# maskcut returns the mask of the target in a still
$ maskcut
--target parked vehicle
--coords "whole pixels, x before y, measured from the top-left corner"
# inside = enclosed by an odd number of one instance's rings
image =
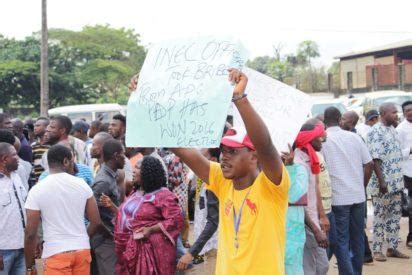
[[[341,113],[343,113],[347,110],[341,99],[320,98],[318,98],[314,97],[315,101],[311,109],[311,117],[314,117],[320,114],[323,114],[325,110],[329,107],[334,107],[338,108]]]
[[[100,120],[103,122],[107,122],[115,115],[120,113],[125,115],[126,109],[125,107],[118,104],[87,104],[85,105],[73,105],[53,108],[48,111],[49,116],[64,115],[69,117],[73,121],[81,120],[85,120],[89,122],[96,120]]]
[[[365,99],[363,103],[363,112],[365,113],[370,110],[373,109],[379,109],[379,106],[384,103],[388,102],[392,102],[399,106],[401,106],[405,101],[412,100],[412,93],[410,93],[403,91],[385,90],[387,91],[378,91],[365,94]]]
[[[363,95],[361,96],[357,96],[351,100],[350,105],[347,106],[347,110],[350,111],[354,111],[362,118],[364,114],[363,107],[363,105],[365,101],[365,97]]]

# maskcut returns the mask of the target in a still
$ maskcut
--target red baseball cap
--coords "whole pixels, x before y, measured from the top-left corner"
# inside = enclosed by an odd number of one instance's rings
[[[222,145],[233,148],[241,148],[246,147],[254,151],[255,151],[255,148],[252,142],[244,129],[233,127],[228,130],[223,138],[222,137],[221,144]]]

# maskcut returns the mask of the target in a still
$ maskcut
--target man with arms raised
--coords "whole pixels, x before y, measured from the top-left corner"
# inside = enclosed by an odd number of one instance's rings
[[[202,180],[208,183],[207,188],[217,196],[220,202],[219,238],[216,274],[284,274],[284,264],[286,213],[288,205],[288,199],[289,177],[283,165],[279,154],[273,144],[268,130],[262,119],[253,108],[245,93],[245,89],[248,81],[246,75],[236,70],[231,69],[229,78],[235,85],[232,100],[241,114],[248,134],[234,129],[228,131],[221,144],[222,156],[220,164],[208,161],[198,150],[178,148],[173,150],[197,175]]]

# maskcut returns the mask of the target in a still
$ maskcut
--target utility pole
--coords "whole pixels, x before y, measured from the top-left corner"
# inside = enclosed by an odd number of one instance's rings
[[[48,116],[49,100],[49,92],[48,69],[48,39],[47,16],[47,0],[42,0],[42,20],[41,43],[41,74],[40,107],[40,112],[42,116]]]

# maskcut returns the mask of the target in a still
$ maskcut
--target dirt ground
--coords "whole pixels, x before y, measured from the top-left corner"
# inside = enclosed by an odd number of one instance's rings
[[[411,259],[404,260],[392,258],[388,258],[387,262],[376,262],[376,261],[372,264],[364,265],[363,274],[366,275],[375,275],[379,274],[386,275],[386,274],[393,275],[412,275],[412,249],[408,249],[405,244],[405,242],[408,232],[408,221],[406,218],[402,218],[401,223],[401,232],[400,234],[401,240],[399,244],[399,250],[404,253],[410,256]],[[215,257],[210,259],[206,259],[204,263],[197,265],[193,268],[185,272],[185,274],[202,275],[207,275],[214,274],[215,262]],[[333,275],[338,275],[338,269],[333,264],[337,262],[333,257],[330,262],[330,266],[328,274]],[[371,229],[372,227],[372,220],[370,217],[368,220],[368,235],[370,242],[372,239]]]

